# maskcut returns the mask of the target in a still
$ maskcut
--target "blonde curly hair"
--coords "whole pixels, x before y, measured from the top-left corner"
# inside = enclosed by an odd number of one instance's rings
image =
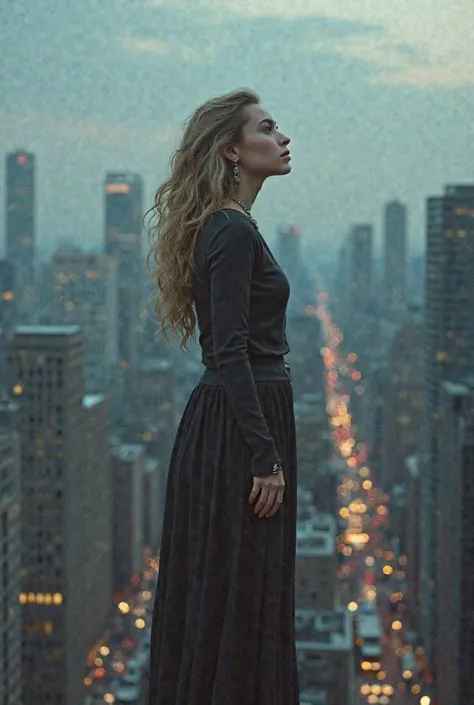
[[[224,204],[234,192],[233,171],[232,164],[220,154],[223,147],[237,143],[241,140],[243,128],[247,121],[245,110],[247,106],[260,103],[260,97],[251,90],[241,89],[221,96],[212,98],[199,107],[187,120],[180,145],[171,158],[171,173],[156,191],[153,206],[145,215],[151,214],[148,227],[150,250],[147,257],[147,266],[153,260],[156,291],[154,298],[155,308],[163,337],[168,341],[171,334],[180,337],[182,349],[188,349],[189,338],[195,338],[196,316],[192,292],[194,275],[194,253],[197,236],[212,214]]]

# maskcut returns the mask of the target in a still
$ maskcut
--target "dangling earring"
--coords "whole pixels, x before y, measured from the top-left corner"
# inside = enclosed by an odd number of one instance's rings
[[[233,180],[236,185],[240,184],[241,180],[240,175],[240,171],[238,165],[238,161],[234,159],[233,165],[234,163],[233,176]]]

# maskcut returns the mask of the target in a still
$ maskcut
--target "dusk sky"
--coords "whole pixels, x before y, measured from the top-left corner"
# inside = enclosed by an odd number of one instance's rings
[[[5,154],[20,147],[35,152],[37,159],[38,237],[40,248],[49,250],[61,239],[88,246],[99,246],[103,240],[102,183],[106,171],[129,170],[141,173],[146,183],[146,206],[151,205],[153,190],[165,171],[185,118],[205,99],[240,87],[255,89],[282,129],[292,138],[292,174],[267,182],[254,209],[264,235],[271,241],[278,223],[299,224],[306,242],[319,245],[325,254],[333,253],[352,222],[373,222],[379,239],[383,202],[394,197],[406,202],[410,211],[410,244],[418,252],[424,242],[424,202],[427,195],[441,193],[445,183],[474,182],[474,0],[80,0],[0,0],[0,36],[2,48],[0,130],[2,148],[1,207],[1,245],[4,236]]]

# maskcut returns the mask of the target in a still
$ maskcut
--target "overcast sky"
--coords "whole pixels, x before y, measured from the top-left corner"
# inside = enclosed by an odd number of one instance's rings
[[[410,238],[413,251],[422,249],[424,237],[424,198],[441,192],[446,182],[474,182],[474,0],[80,0],[0,0],[1,77],[0,140],[2,147],[1,212],[2,237],[4,218],[4,154],[19,147],[37,154],[38,236],[41,247],[49,249],[61,238],[96,247],[103,238],[102,180],[107,169],[140,171],[146,181],[148,206],[155,186],[165,171],[184,119],[206,98],[244,86],[256,90],[282,129],[292,138],[292,174],[267,182],[254,209],[263,231],[271,242],[278,223],[300,224],[305,239],[331,253],[353,222],[373,221],[379,238],[384,201],[399,197],[410,208]]]

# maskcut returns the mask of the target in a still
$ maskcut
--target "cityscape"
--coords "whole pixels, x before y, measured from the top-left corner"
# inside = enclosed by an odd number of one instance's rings
[[[297,648],[301,705],[473,705],[473,629],[474,383],[472,364],[474,344],[474,184],[447,184],[442,194],[426,196],[426,253],[412,257],[409,245],[409,212],[398,199],[383,204],[383,249],[377,254],[372,223],[351,223],[331,267],[322,269],[305,254],[305,233],[295,224],[281,224],[271,245],[291,284],[288,324],[298,447],[298,520],[295,589]],[[1,616],[0,701],[2,705],[145,705],[151,612],[160,561],[159,550],[168,460],[180,415],[202,367],[197,346],[186,354],[156,338],[142,232],[143,180],[138,173],[110,172],[103,179],[104,234],[101,252],[62,244],[47,261],[38,262],[36,251],[36,157],[20,149],[6,155],[6,257],[0,263],[1,386],[0,426]]]
[[[7,0],[0,4],[1,85],[0,130],[0,705],[291,705],[383,705],[474,705],[474,4],[473,0],[87,0],[79,2]],[[189,295],[192,278],[188,241],[204,202],[202,186],[213,180],[241,213],[228,215],[258,238],[249,294],[265,294],[233,330],[231,303],[249,260],[236,243],[220,289],[211,274],[209,249],[201,248],[203,281],[194,309]],[[179,338],[164,339],[156,309],[157,277],[174,293],[173,310],[197,314],[202,327],[183,350]],[[206,364],[206,382],[219,381],[225,354],[219,353],[217,308],[234,341],[240,335],[240,363],[227,365],[227,390],[198,386]],[[257,417],[262,421],[257,467],[273,467],[272,476],[255,479],[241,507],[238,468],[255,467],[254,441],[244,443]],[[258,488],[276,488],[274,516],[262,523],[249,505]],[[250,375],[246,354],[258,383],[258,363],[263,357],[262,379],[275,380],[243,395]],[[253,97],[242,112],[226,112],[237,95]],[[156,213],[171,206],[178,218],[166,229]],[[278,307],[278,334],[259,320]],[[236,121],[249,117],[234,145]],[[223,424],[205,426],[221,408]],[[239,412],[231,386],[245,399]]]

